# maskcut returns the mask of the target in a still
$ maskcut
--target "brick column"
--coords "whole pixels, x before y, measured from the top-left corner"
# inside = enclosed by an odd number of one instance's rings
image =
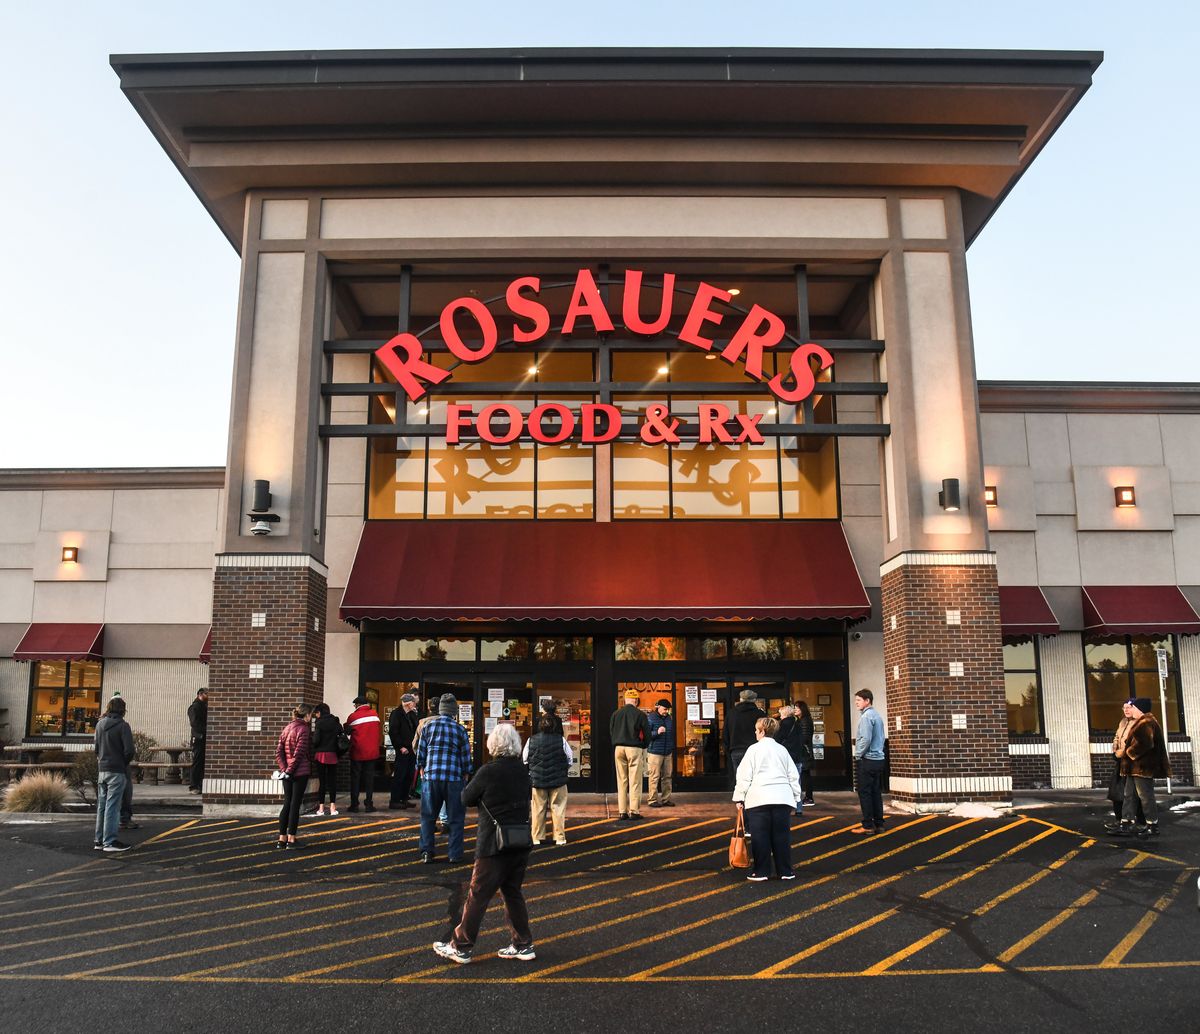
[[[278,735],[297,703],[317,704],[323,695],[327,568],[305,554],[226,554],[217,556],[213,594],[212,653],[209,676],[208,748],[203,793],[205,815],[226,812],[264,812],[277,808],[282,790],[270,777]]]
[[[995,554],[980,552],[905,552],[881,567],[888,732],[890,747],[890,788],[893,803],[920,812],[949,810],[958,802],[975,801],[1001,804],[1011,802],[1012,794]]]

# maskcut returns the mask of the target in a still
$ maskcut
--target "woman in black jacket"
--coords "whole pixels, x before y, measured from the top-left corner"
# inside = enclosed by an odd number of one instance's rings
[[[814,756],[813,749],[814,723],[807,702],[800,699],[795,705],[798,712],[797,723],[804,749],[802,763],[798,764],[803,795],[802,804],[807,807],[815,804],[812,794],[812,779],[811,768]]]
[[[475,861],[460,922],[449,941],[434,943],[433,948],[438,955],[458,963],[469,963],[486,909],[497,890],[501,893],[512,934],[511,944],[498,951],[499,958],[532,961],[535,957],[526,904],[521,890],[530,852],[528,835],[524,838],[526,846],[504,850],[498,843],[496,825],[529,827],[531,783],[521,757],[521,738],[512,724],[498,723],[488,737],[486,746],[492,760],[480,768],[462,792],[464,806],[479,805]]]
[[[319,779],[319,791],[317,815],[325,815],[325,798],[328,793],[330,815],[336,817],[339,813],[335,805],[336,787],[336,773],[339,756],[337,747],[339,738],[342,734],[342,727],[337,717],[332,714],[328,704],[322,702],[313,709],[315,720],[313,728],[312,743],[315,768]]]

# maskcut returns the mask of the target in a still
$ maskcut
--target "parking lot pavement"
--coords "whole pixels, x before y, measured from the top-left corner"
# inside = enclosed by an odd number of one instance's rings
[[[431,955],[430,943],[446,936],[468,865],[421,865],[416,856],[416,821],[407,817],[340,818],[309,821],[302,830],[305,851],[275,851],[272,820],[149,822],[137,849],[119,857],[94,856],[78,822],[5,827],[4,871],[36,874],[0,890],[0,982],[128,982],[196,984],[438,985],[442,984],[695,985],[744,981],[800,982],[1020,976],[1113,970],[1178,971],[1194,986],[1200,960],[1193,864],[1172,854],[1169,834],[1147,843],[1099,839],[1041,813],[997,819],[896,816],[882,836],[855,837],[847,815],[803,813],[793,825],[798,880],[754,885],[724,865],[730,827],[727,814],[657,817],[634,825],[585,816],[571,823],[569,845],[534,849],[525,884],[537,945],[538,962],[517,972],[493,955],[507,940],[499,902],[490,910],[474,966],[453,967]]]

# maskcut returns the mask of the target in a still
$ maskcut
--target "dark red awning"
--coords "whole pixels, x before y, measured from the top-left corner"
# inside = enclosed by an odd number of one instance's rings
[[[199,662],[206,665],[211,663],[212,628],[210,626],[206,635],[205,639],[198,657]]]
[[[1200,634],[1200,617],[1176,585],[1152,585],[1148,586],[1085,586],[1082,590],[1084,629],[1089,633],[1118,635],[1129,634]]]
[[[33,623],[27,628],[13,655],[13,660],[24,661],[63,660],[102,660],[104,625],[91,623]]]
[[[339,615],[354,625],[365,619],[457,621],[827,619],[859,620],[870,615],[870,605],[839,521],[749,523],[706,521],[653,522],[493,521],[377,521],[365,523]]]
[[[1006,635],[1056,635],[1060,630],[1060,626],[1041,589],[1036,586],[1001,586],[999,590],[1002,633]]]

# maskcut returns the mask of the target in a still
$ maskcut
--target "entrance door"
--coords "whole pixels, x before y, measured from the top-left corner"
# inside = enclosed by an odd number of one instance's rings
[[[493,678],[486,673],[479,675],[425,677],[422,682],[424,701],[435,701],[445,694],[453,694],[457,705],[456,717],[466,728],[471,745],[473,769],[490,760],[486,747],[486,738],[498,722],[509,722],[515,726],[524,745],[533,731],[534,705],[532,679],[507,673]]]

